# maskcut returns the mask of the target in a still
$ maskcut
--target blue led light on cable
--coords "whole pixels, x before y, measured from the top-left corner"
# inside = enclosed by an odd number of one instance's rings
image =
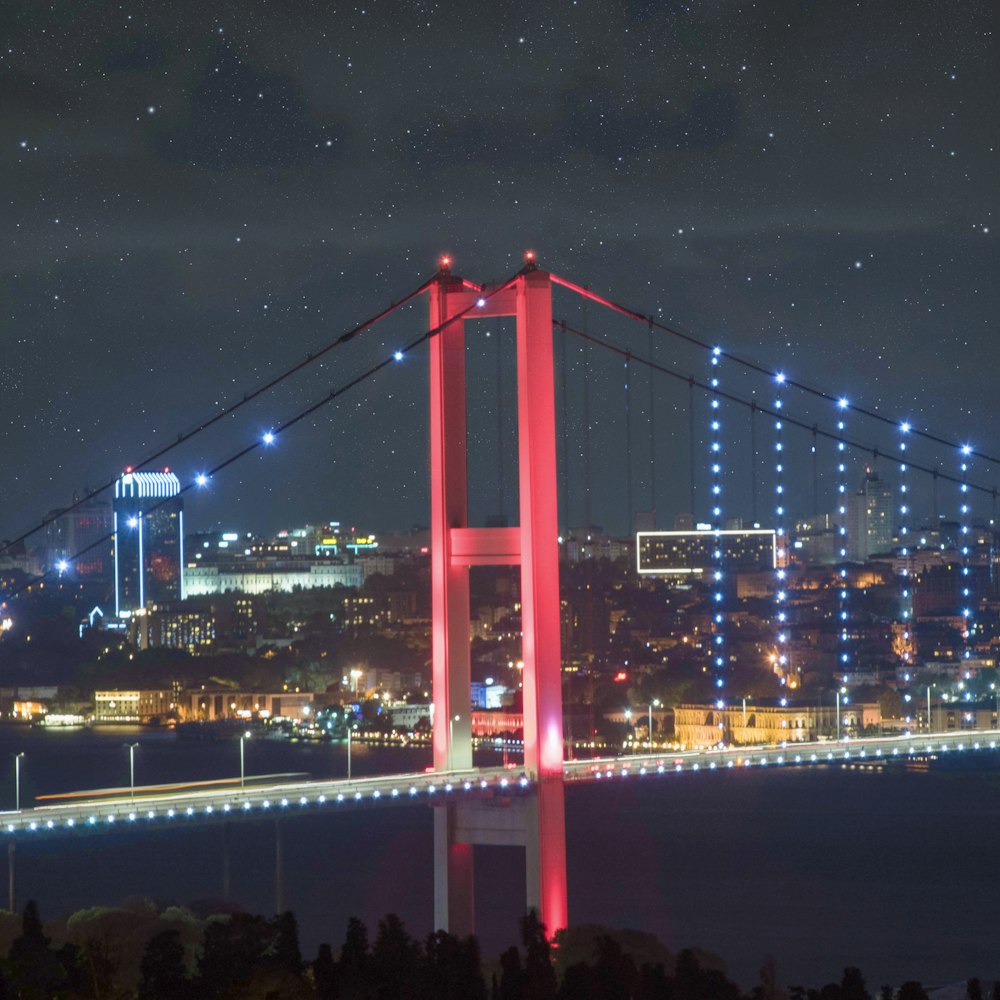
[[[711,524],[714,538],[712,582],[712,617],[710,659],[715,675],[715,686],[721,689],[725,684],[723,673],[726,661],[724,650],[725,643],[724,624],[724,575],[723,546],[721,534],[722,526],[721,403],[717,390],[719,385],[717,374],[722,349],[715,347],[711,355],[712,375],[710,381],[712,391],[710,401],[711,518]]]
[[[837,549],[839,561],[838,580],[839,593],[837,618],[838,636],[838,667],[842,672],[848,670],[851,662],[847,625],[849,618],[849,599],[847,562],[848,558],[848,543],[847,512],[848,504],[846,471],[846,445],[842,435],[845,428],[844,414],[849,406],[847,398],[840,398],[837,404],[839,411],[837,427],[839,434],[836,441],[837,455]]]
[[[911,426],[908,422],[902,422],[899,428],[900,434],[899,449],[902,460],[899,465],[899,479],[898,488],[899,496],[898,519],[899,561],[901,581],[901,603],[900,614],[903,624],[901,648],[901,658],[905,666],[911,666],[911,639],[913,604],[912,554],[909,537],[910,504],[907,477],[908,468],[906,462],[907,441]]]
[[[964,445],[961,449],[961,466],[962,480],[960,484],[959,535],[958,541],[960,582],[960,614],[963,619],[962,642],[962,659],[971,658],[970,639],[974,624],[972,587],[970,562],[972,533],[971,528],[971,512],[968,479],[969,464],[968,458],[972,450],[970,445]]]
[[[774,420],[775,448],[775,504],[774,517],[776,544],[775,561],[775,636],[776,640],[775,667],[784,685],[789,672],[787,605],[787,588],[788,542],[785,525],[784,464],[783,422],[780,415],[783,403],[780,394],[775,401],[774,407],[778,414]],[[786,379],[782,373],[778,373],[774,379],[781,387]]]

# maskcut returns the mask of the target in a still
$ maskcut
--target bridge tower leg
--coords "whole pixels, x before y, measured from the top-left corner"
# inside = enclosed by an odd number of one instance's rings
[[[527,905],[537,910],[550,935],[567,924],[557,500],[551,282],[547,273],[527,268],[510,286],[489,296],[470,318],[515,315],[517,341],[520,526],[513,528],[471,528],[468,524],[464,314],[480,295],[444,268],[430,295],[430,325],[444,328],[430,342],[431,538],[434,767],[441,771],[472,767],[469,590],[469,569],[471,565],[520,564],[521,572],[525,769],[537,788],[533,799],[501,820],[487,803],[435,807],[435,926],[463,935],[473,930],[473,844],[478,843],[519,843],[526,849]]]

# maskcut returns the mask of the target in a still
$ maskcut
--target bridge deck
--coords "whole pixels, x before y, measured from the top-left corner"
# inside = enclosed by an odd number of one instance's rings
[[[137,828],[260,818],[267,815],[304,815],[323,809],[340,810],[361,806],[427,803],[442,799],[520,795],[531,791],[533,780],[518,770],[495,767],[443,772],[425,772],[340,780],[303,780],[265,785],[187,790],[170,792],[123,789],[118,796],[89,799],[82,797],[66,802],[0,813],[0,834],[6,837]],[[677,752],[658,751],[635,755],[565,761],[564,778],[570,784],[683,773],[694,774],[718,770],[870,763],[932,756],[997,751],[1000,747],[1000,730],[909,736]]]

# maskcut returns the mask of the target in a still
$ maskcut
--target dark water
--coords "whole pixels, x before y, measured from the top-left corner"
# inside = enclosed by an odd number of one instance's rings
[[[567,789],[570,912],[573,920],[649,930],[675,949],[692,943],[719,952],[741,983],[751,985],[764,955],[774,954],[782,982],[820,985],[851,963],[861,967],[871,985],[916,978],[931,983],[1000,976],[1000,770],[925,773],[790,769],[669,776]],[[395,910],[414,933],[424,934],[432,924],[431,809],[420,806],[302,817],[282,824],[286,905],[299,916],[304,949],[310,956],[321,939],[340,943],[348,916],[359,915],[372,927],[380,916]],[[140,894],[181,903],[222,896],[222,827],[97,834],[18,843],[18,899],[37,898],[46,916]],[[136,730],[48,731],[0,729],[0,801],[13,799],[13,753],[22,750],[22,803],[43,792],[128,784],[128,742],[140,741],[136,756],[137,784],[239,775],[238,744],[178,741],[173,734]],[[477,921],[487,954],[512,943],[525,889],[520,852],[503,848],[477,848]],[[254,912],[272,913],[275,904],[274,821],[235,822],[230,836],[234,901]],[[308,772],[318,777],[345,774],[345,748],[252,740],[246,747],[247,773]],[[422,769],[430,750],[370,750],[354,745],[354,774]]]

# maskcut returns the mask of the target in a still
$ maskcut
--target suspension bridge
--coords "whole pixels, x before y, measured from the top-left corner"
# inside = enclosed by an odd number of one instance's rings
[[[857,652],[851,624],[849,453],[870,455],[897,468],[896,559],[900,582],[897,620],[905,640],[913,612],[915,553],[914,476],[929,477],[937,515],[940,487],[955,489],[954,566],[962,659],[971,660],[983,635],[979,632],[972,497],[985,495],[995,507],[997,488],[973,475],[1000,462],[989,453],[818,387],[690,335],[541,268],[529,253],[522,268],[505,281],[487,286],[456,276],[447,257],[436,274],[403,298],[216,413],[133,467],[141,470],[426,293],[430,303],[428,329],[181,486],[181,492],[203,488],[232,465],[284,437],[298,424],[426,345],[429,356],[433,731],[433,769],[426,773],[337,781],[295,782],[235,789],[157,791],[131,788],[129,794],[18,810],[1,818],[11,853],[16,838],[167,824],[193,823],[426,801],[434,806],[435,925],[462,934],[473,931],[473,848],[478,844],[518,845],[525,849],[528,903],[552,932],[568,924],[564,795],[566,784],[705,773],[720,769],[875,764],[896,759],[995,752],[1000,732],[971,732],[677,753],[651,753],[608,760],[564,760],[559,564],[560,490],[557,416],[556,337],[564,351],[568,337],[616,356],[623,369],[627,514],[630,530],[634,509],[633,371],[640,366],[649,373],[649,505],[655,509],[657,496],[654,376],[686,385],[689,401],[691,512],[696,509],[695,393],[706,403],[704,530],[717,538],[726,526],[728,433],[726,414],[746,413],[737,431],[751,436],[752,518],[772,525],[776,539],[772,596],[777,666],[790,678],[796,669],[787,650],[794,622],[785,583],[790,562],[790,433],[800,431],[809,443],[814,507],[818,513],[820,442],[833,454],[837,666],[844,675],[857,668]],[[474,768],[472,759],[469,571],[471,567],[519,566],[522,632],[524,757],[522,769]],[[518,525],[483,528],[470,523],[466,324],[477,320],[514,317],[516,330]],[[723,546],[716,544],[708,577],[709,619],[705,657],[722,705],[731,661],[728,652],[733,590]],[[552,315],[556,287],[641,327],[648,338],[645,356]],[[684,374],[655,356],[654,337],[663,335],[704,353],[705,375]],[[955,460],[951,466],[914,459],[914,442],[943,449]],[[890,446],[863,441],[847,425],[867,421],[892,438]],[[769,423],[771,461],[760,462],[756,439],[760,419]],[[747,376],[765,381],[768,399],[739,391]],[[113,539],[113,534],[74,554],[55,570],[62,574],[89,549]],[[765,514],[758,507],[762,483],[774,492]],[[786,405],[793,392],[810,402],[801,413]],[[76,502],[78,506],[114,484],[112,479]],[[909,664],[910,645],[902,643],[901,664]],[[589,497],[589,444],[584,449]],[[9,602],[37,579],[6,595]],[[741,372],[727,384],[724,371]],[[826,406],[828,422],[815,415]]]

